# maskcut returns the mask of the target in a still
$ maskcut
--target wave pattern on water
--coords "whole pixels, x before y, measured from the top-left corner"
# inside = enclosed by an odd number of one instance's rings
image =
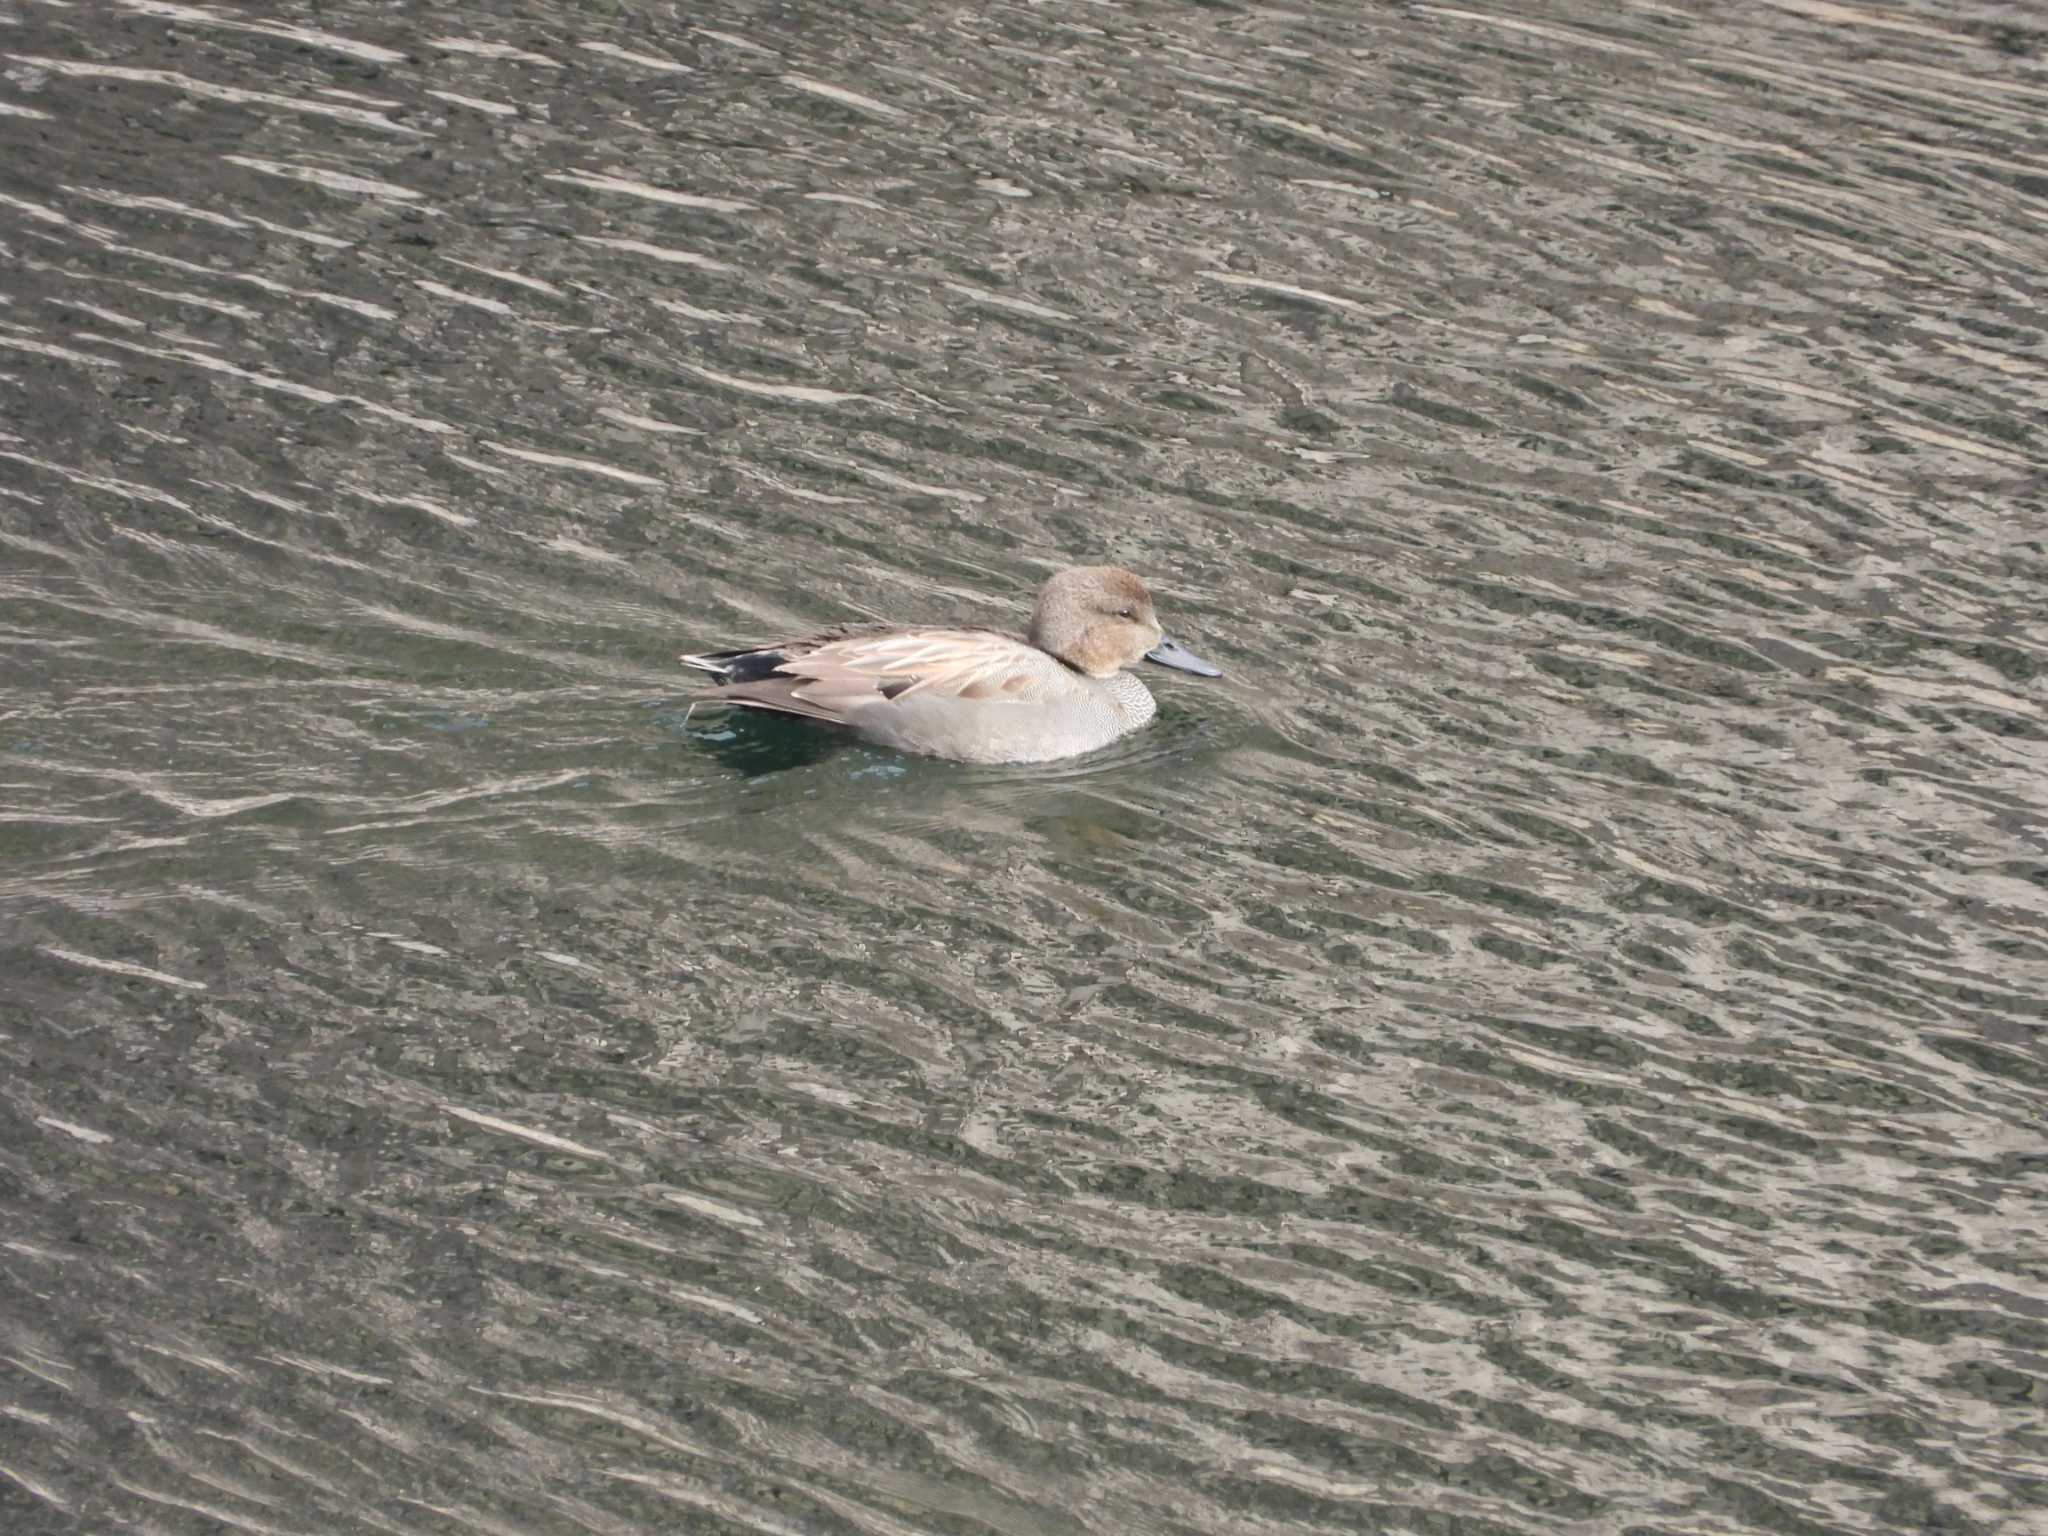
[[[2048,801],[2043,779],[2048,37],[1991,3],[1323,7],[468,4],[448,9],[84,0],[0,8],[0,1335],[0,1521],[11,1530],[490,1531],[2019,1531],[2046,1508]],[[965,770],[685,708],[676,651],[868,615],[1013,623],[1048,570],[1101,559],[1144,571],[1176,633],[1229,669],[1219,684],[1166,679],[1156,727],[1081,763]]]

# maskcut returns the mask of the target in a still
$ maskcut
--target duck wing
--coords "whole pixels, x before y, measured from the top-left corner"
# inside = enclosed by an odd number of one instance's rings
[[[701,698],[849,725],[859,711],[892,705],[909,696],[994,702],[1028,700],[1040,693],[1048,657],[1017,637],[986,629],[861,627],[831,631],[796,641],[683,657],[685,664],[718,677],[719,686]]]

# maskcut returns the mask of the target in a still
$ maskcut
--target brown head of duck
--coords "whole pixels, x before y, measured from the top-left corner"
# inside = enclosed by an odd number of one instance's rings
[[[1146,660],[1205,676],[1220,676],[1222,671],[1166,637],[1154,611],[1152,598],[1141,580],[1128,570],[1109,565],[1065,569],[1047,580],[1037,596],[1027,637],[1030,643],[1085,676],[1102,678]]]

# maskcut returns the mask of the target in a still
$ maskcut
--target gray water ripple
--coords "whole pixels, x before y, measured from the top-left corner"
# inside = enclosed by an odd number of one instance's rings
[[[5,1508],[22,1529],[137,1522],[181,1528],[945,1530],[2014,1528],[2039,1507],[2041,842],[2038,42],[1995,9],[1781,3],[1736,14],[1428,6],[1353,14],[1005,6],[982,12],[486,5],[443,20],[108,0],[0,25],[0,433],[0,910]],[[1165,685],[1155,729],[1079,764],[959,771],[686,714],[675,652],[864,615],[1014,623],[1047,570],[1074,559],[1130,562],[1225,681]]]

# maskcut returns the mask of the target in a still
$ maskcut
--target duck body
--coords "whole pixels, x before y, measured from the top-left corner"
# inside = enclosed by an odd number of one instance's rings
[[[1049,761],[1093,751],[1150,722],[1158,707],[1147,687],[1124,668],[1144,658],[1210,676],[1221,672],[1164,638],[1139,578],[1111,566],[1061,571],[1042,588],[1027,637],[970,627],[868,625],[839,627],[799,639],[684,656],[684,664],[717,680],[700,700],[787,714],[845,727],[879,744],[910,752],[978,763]]]

